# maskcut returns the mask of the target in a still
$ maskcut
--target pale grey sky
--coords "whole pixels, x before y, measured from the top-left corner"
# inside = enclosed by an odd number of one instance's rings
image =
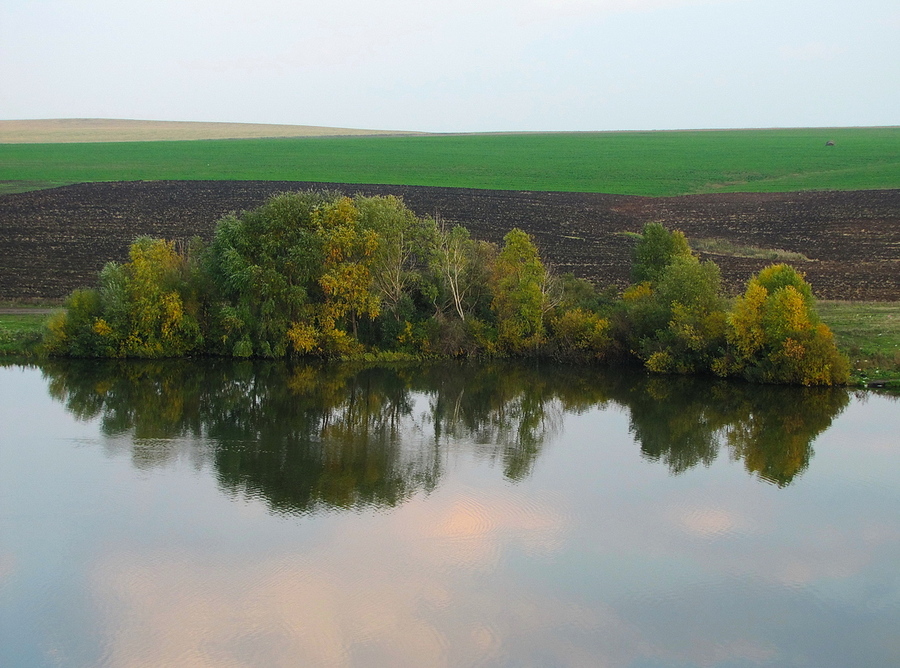
[[[278,123],[427,131],[583,130],[888,125],[900,125],[900,1],[896,0],[324,0],[141,0],[0,0],[0,119],[83,117]]]

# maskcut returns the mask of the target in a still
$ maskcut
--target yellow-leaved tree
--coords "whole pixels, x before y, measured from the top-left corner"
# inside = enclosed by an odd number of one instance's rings
[[[371,269],[379,243],[379,235],[373,230],[361,226],[359,210],[352,199],[343,197],[317,211],[317,232],[322,240],[323,258],[322,272],[318,281],[324,295],[324,301],[320,308],[321,345],[325,351],[342,354],[350,352],[356,346],[359,318],[375,319],[380,311],[381,300],[373,282]],[[344,328],[344,324],[349,324],[352,334],[352,340]]]
[[[817,316],[812,289],[801,274],[787,264],[774,264],[762,270],[750,280],[743,296],[737,299],[728,318],[728,353],[714,363],[713,368],[719,375],[739,375],[756,382],[814,385],[830,385],[846,383],[849,377],[849,361],[837,350],[832,332]]]
[[[197,306],[190,283],[191,261],[189,254],[177,252],[174,242],[140,236],[131,246],[127,264],[108,263],[101,272],[99,289],[76,291],[67,301],[67,311],[56,316],[50,324],[45,344],[49,353],[79,356],[160,358],[182,356],[197,351],[203,342],[197,318]]]

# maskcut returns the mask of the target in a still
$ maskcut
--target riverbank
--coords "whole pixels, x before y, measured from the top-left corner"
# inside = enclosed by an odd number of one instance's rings
[[[900,302],[874,302],[818,301],[817,311],[821,319],[833,332],[839,349],[850,358],[851,370],[851,381],[861,384],[867,384],[874,381],[888,381],[888,387],[900,392]]]
[[[839,349],[849,357],[851,365],[851,385],[865,386],[872,382],[886,381],[886,388],[900,392],[900,302],[874,302],[818,301],[817,308],[821,319],[834,333]],[[56,305],[52,303],[15,304],[11,303],[0,303],[0,356],[38,357],[44,322]]]
[[[47,310],[38,308],[30,309],[0,309],[0,355],[32,357],[38,354],[39,345],[43,335],[43,326],[48,314]]]

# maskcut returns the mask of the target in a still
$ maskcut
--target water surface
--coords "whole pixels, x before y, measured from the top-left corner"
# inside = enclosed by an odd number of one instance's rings
[[[544,365],[439,365],[390,369],[208,361],[198,362],[57,362],[39,367],[5,366],[0,375],[0,665],[19,666],[679,666],[887,666],[900,664],[900,402],[841,389],[779,388]]]

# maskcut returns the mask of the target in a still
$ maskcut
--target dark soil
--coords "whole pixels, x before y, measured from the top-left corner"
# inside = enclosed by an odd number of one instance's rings
[[[558,273],[571,272],[602,287],[611,284],[621,287],[627,283],[633,241],[620,232],[639,231],[646,222],[657,221],[684,231],[690,238],[723,238],[742,245],[795,251],[811,259],[792,263],[806,274],[819,298],[831,299],[900,301],[900,190],[703,195],[662,198],[576,193],[500,191],[408,186],[320,184],[294,182],[172,181],[77,184],[48,190],[0,196],[0,300],[58,299],[78,287],[94,285],[97,272],[110,260],[125,261],[130,241],[142,234],[180,240],[197,235],[209,240],[217,220],[225,214],[255,207],[276,192],[308,188],[325,188],[350,194],[399,195],[418,215],[438,215],[445,223],[465,225],[476,237],[498,242],[510,228],[519,227],[534,235],[544,258]],[[771,262],[764,260],[715,256],[730,291],[738,292],[750,275]]]

